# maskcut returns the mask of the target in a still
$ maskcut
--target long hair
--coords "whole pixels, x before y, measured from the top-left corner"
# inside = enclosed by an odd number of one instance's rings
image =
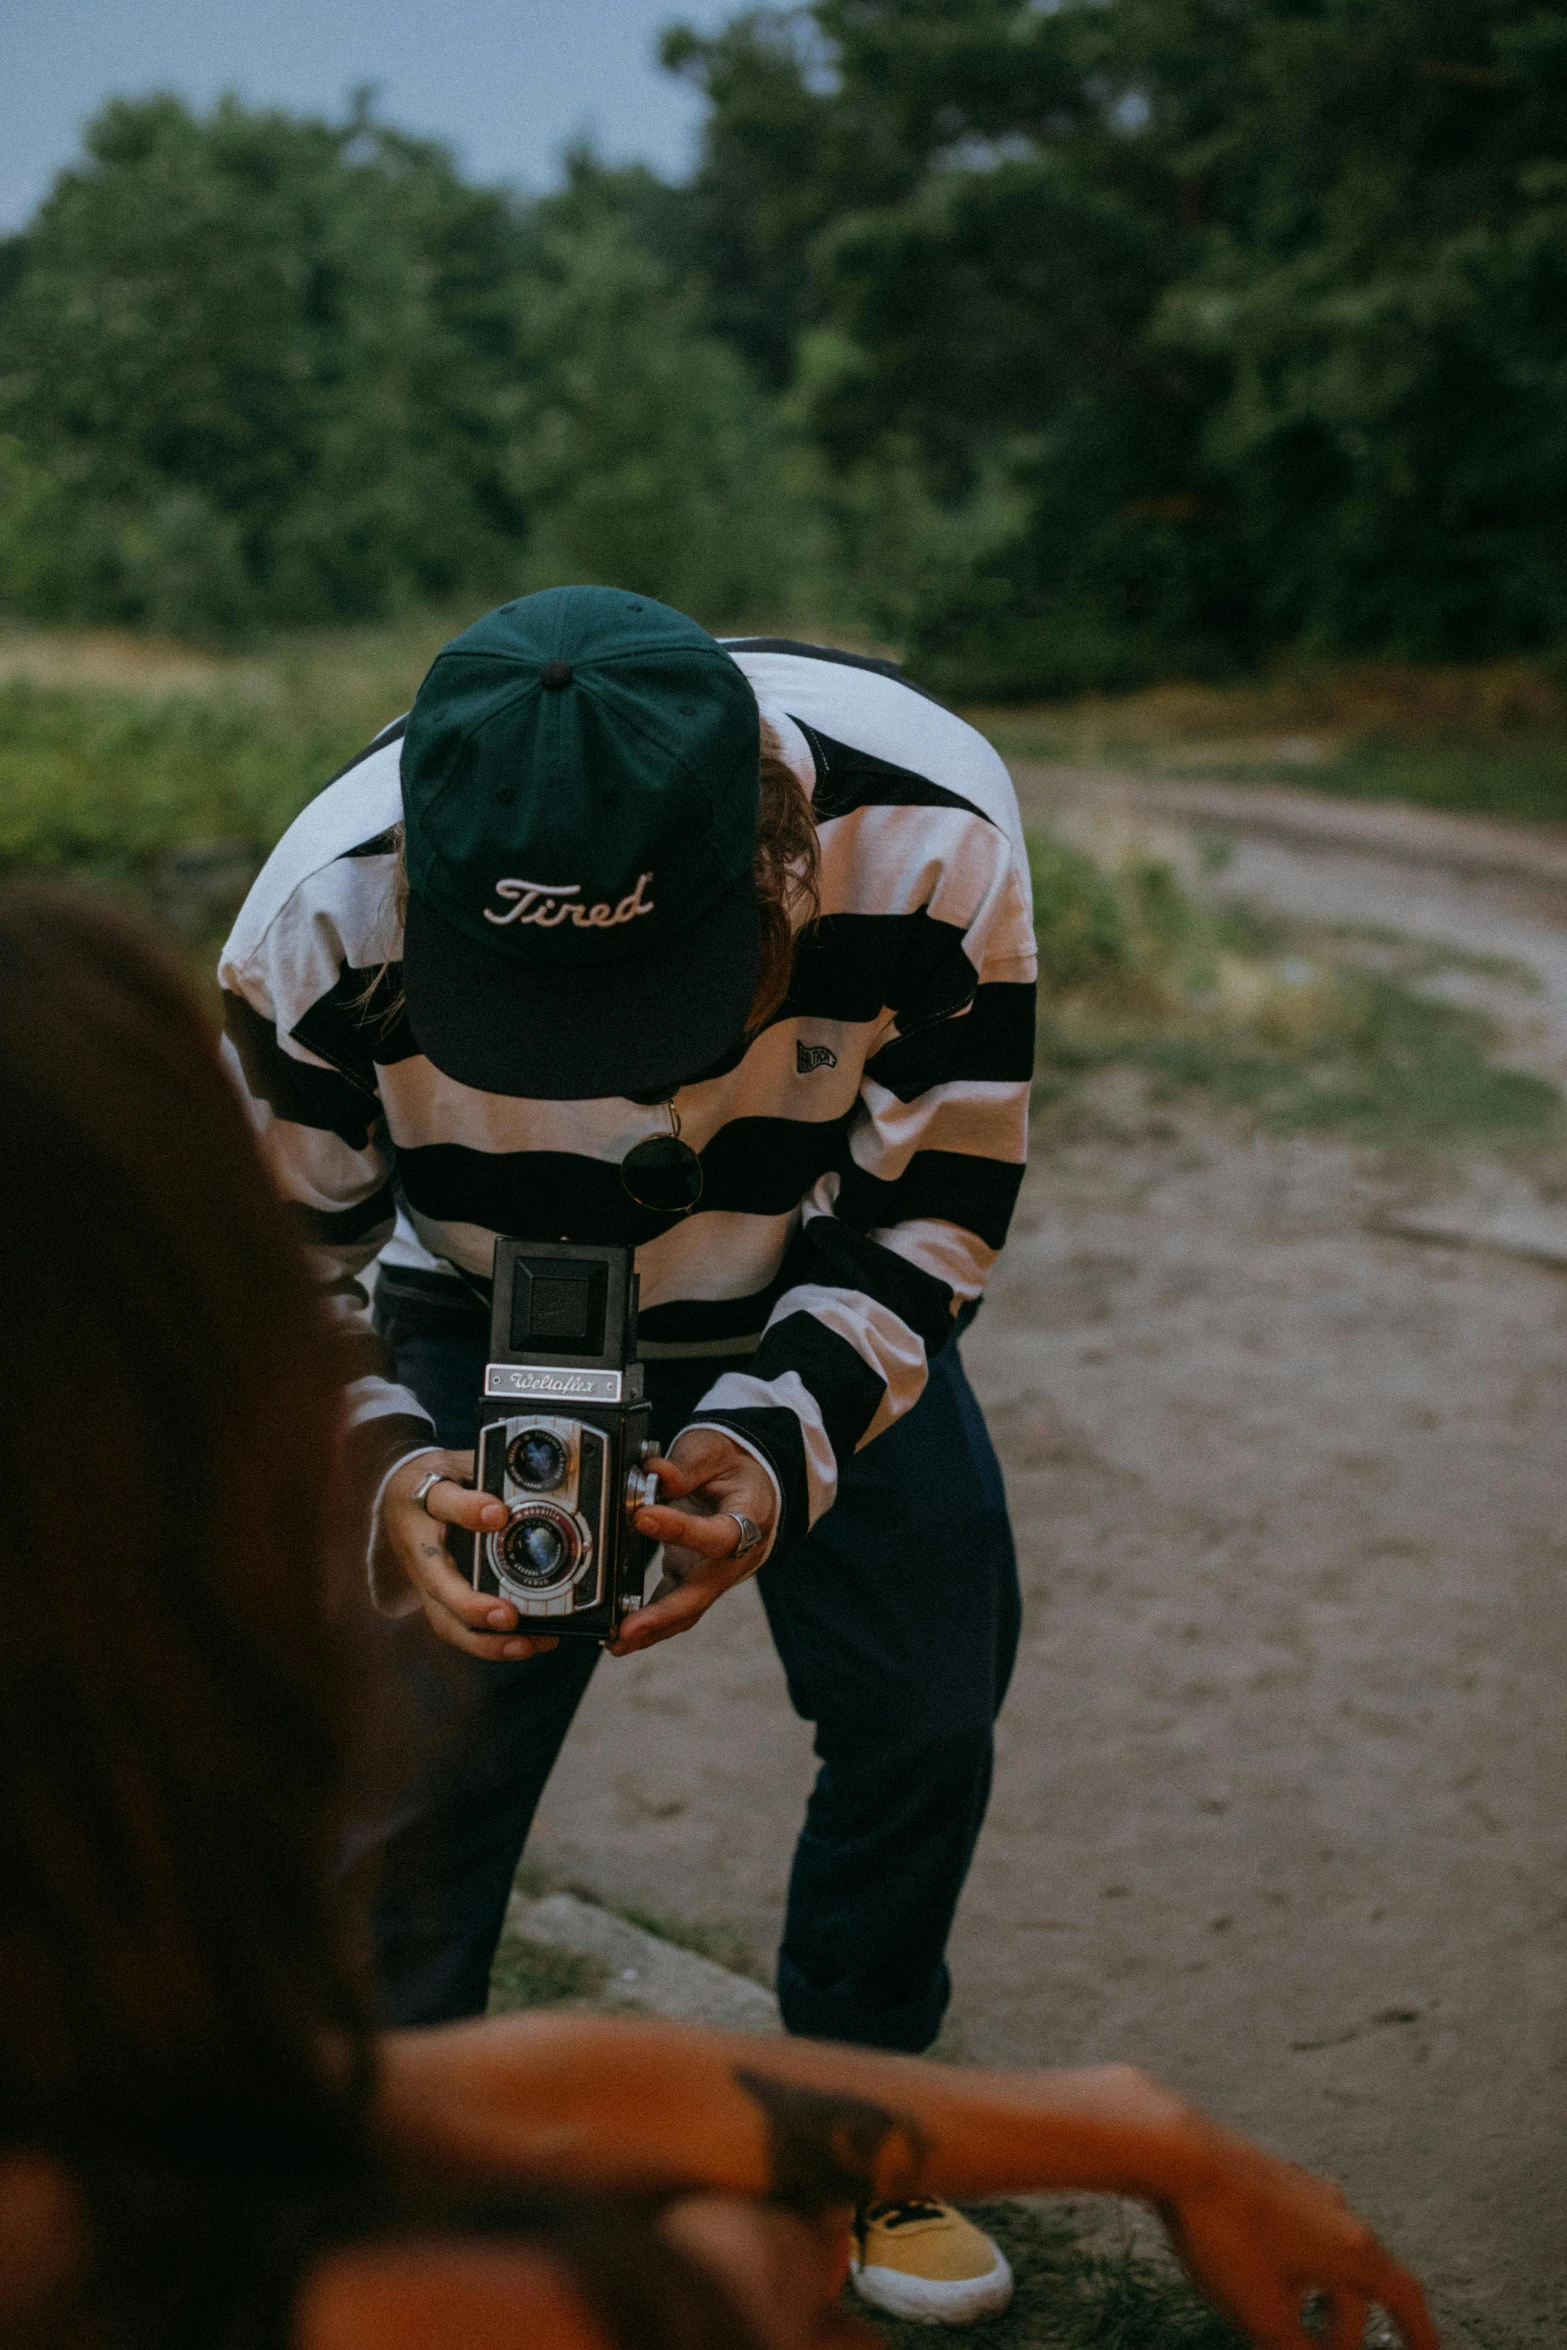
[[[785,758],[775,731],[762,720],[758,838],[752,867],[761,918],[761,952],[759,980],[747,1022],[747,1035],[760,1031],[780,1008],[789,988],[796,936],[819,913],[819,843],[811,803]]]
[[[119,2144],[329,2165],[360,2144],[370,2045],[365,2008],[326,1884],[354,1712],[347,1625],[331,1604],[323,1568],[340,1379],[281,1206],[271,1193],[199,1006],[158,952],[96,902],[15,888],[0,892],[0,2139],[86,2153]]]

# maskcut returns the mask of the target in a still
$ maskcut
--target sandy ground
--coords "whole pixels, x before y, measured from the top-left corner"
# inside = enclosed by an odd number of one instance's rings
[[[1407,1170],[1319,1142],[1256,1142],[1194,1114],[1150,1107],[1133,1078],[1112,1072],[1038,1142],[1012,1244],[965,1352],[1007,1471],[1028,1610],[1018,1672],[1001,1727],[996,1795],[955,1936],[951,2053],[985,2063],[1134,2059],[1293,2157],[1331,2172],[1426,2280],[1450,2341],[1480,2350],[1532,2350],[1567,2339],[1564,1723],[1563,1385],[1567,1274],[1489,1251],[1427,1246],[1378,1226],[1434,1190],[1496,1190],[1521,1179],[1482,1167]],[[812,1767],[807,1730],[791,1716],[754,1592],[742,1589],[687,1638],[598,1674],[540,1815],[533,1858],[611,1901],[742,1925],[764,1961],[777,1934],[789,1854]],[[1519,1058],[1553,1065],[1561,931],[1527,883],[1443,874],[1351,849],[1241,844],[1219,884],[1324,920],[1376,920],[1438,936],[1458,922],[1470,951],[1539,959],[1543,994],[1514,990]]]

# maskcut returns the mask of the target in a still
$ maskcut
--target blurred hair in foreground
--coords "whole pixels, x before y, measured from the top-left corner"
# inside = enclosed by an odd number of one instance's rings
[[[325,2161],[355,2133],[357,2062],[326,2068],[319,2029],[328,2024],[363,2054],[368,2023],[325,1884],[354,1718],[346,1623],[329,1605],[324,1559],[339,1379],[295,1250],[198,1007],[175,972],[131,929],[91,899],[29,889],[0,892],[0,1226],[6,1262],[0,1348],[0,1537],[7,1569],[0,1624],[0,2133],[99,2138],[153,2128],[169,2144],[238,2143]]]

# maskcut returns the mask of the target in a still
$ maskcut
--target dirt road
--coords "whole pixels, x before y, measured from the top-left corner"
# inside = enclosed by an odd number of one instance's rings
[[[1567,2339],[1564,1751],[1567,1747],[1563,1402],[1567,1273],[1495,1253],[1428,1246],[1378,1227],[1462,1170],[1401,1171],[1325,1143],[1256,1142],[1196,1114],[1149,1107],[1135,1079],[1113,1071],[1037,1143],[1015,1236],[965,1353],[1005,1463],[1028,1605],[1022,1656],[1002,1726],[996,1795],[954,1942],[954,2053],[1019,2065],[1120,2056],[1142,2063],[1291,2156],[1331,2171],[1429,2281],[1450,2342],[1484,2350],[1539,2350]],[[754,1593],[742,1590],[684,1641],[599,1673],[546,1800],[533,1857],[614,1902],[743,1925],[763,1959],[776,1936],[789,1851],[812,1768],[807,1731],[790,1715]],[[1496,976],[1521,1059],[1566,1073],[1567,893],[1538,878],[1238,829],[1236,854],[1217,882],[1320,919],[1461,929],[1471,951],[1536,964],[1541,991]],[[1520,1179],[1475,1167],[1480,1189]]]

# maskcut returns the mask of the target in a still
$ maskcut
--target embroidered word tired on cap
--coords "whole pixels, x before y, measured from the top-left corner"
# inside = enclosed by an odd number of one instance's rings
[[[517,922],[552,928],[568,920],[582,928],[605,928],[621,925],[655,910],[654,900],[644,894],[653,879],[651,871],[640,874],[634,889],[619,900],[613,908],[605,901],[588,906],[580,902],[581,883],[547,885],[515,877],[499,879],[494,886],[495,895],[511,903],[504,914],[483,908],[485,919],[498,927]]]

